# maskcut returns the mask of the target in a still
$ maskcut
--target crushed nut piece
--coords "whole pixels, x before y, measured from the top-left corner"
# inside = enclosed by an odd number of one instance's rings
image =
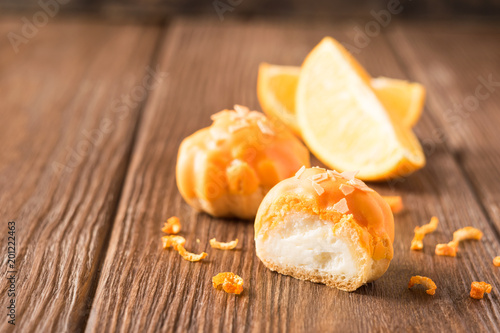
[[[328,179],[328,177],[327,173],[319,173],[321,174],[316,174],[311,177],[311,180],[317,183],[319,183]]]
[[[470,297],[476,299],[482,299],[484,295],[485,292],[490,293],[492,289],[491,285],[485,282],[478,282],[474,281],[476,282],[472,282],[471,286]]]
[[[436,285],[430,278],[422,276],[412,276],[408,285],[408,288],[412,288],[415,284],[419,284],[423,285],[427,288],[426,293],[430,295],[434,295],[437,288]]]
[[[413,239],[411,243],[411,250],[422,250],[423,248],[423,239],[425,235],[434,231],[435,231],[438,225],[439,221],[437,217],[432,217],[430,222],[420,227],[419,226],[415,227],[414,232],[415,234]]]
[[[239,117],[244,117],[248,115],[249,111],[250,111],[248,107],[240,105],[235,104],[234,107],[233,107]]]
[[[366,192],[374,192],[374,190],[369,187],[361,180],[356,178],[353,178],[346,183],[350,184],[359,189]]]
[[[228,128],[230,133],[233,133],[242,129],[249,126],[249,124],[244,120],[242,120],[237,123],[237,124],[229,126],[229,128]]]
[[[234,249],[237,245],[238,243],[238,239],[228,242],[219,242],[215,239],[217,238],[211,238],[209,242],[211,247],[214,248],[224,250],[230,250]]]
[[[349,195],[351,193],[354,191],[354,187],[350,185],[342,184],[340,185],[340,189],[345,196]]]
[[[244,281],[241,277],[231,272],[224,272],[218,274],[212,278],[212,283],[214,288],[219,289],[223,289],[226,293],[230,293],[239,294],[243,291],[243,285]]]
[[[176,234],[180,232],[181,228],[181,226],[179,218],[175,216],[173,216],[169,218],[162,229],[163,232],[171,234]]]
[[[382,196],[382,197],[389,205],[391,209],[391,210],[394,214],[398,213],[403,210],[404,207],[402,202],[402,198],[399,196]]]
[[[337,202],[333,207],[335,210],[342,214],[346,214],[349,210],[346,199],[344,198],[343,198]]]
[[[342,175],[340,173],[335,170],[327,170],[327,173],[330,178],[334,181],[336,180],[336,177],[340,177],[341,179]]]
[[[355,176],[360,172],[358,171],[345,171],[341,173],[341,175],[342,177],[348,180],[351,180],[355,178]]]
[[[306,168],[307,167],[303,166],[296,172],[295,177],[295,178],[299,179],[301,175],[302,175]]]
[[[270,135],[274,135],[275,134],[271,127],[266,124],[263,120],[259,120],[258,119],[257,124],[261,132],[264,134]]]
[[[312,185],[315,190],[320,197],[325,191],[323,187],[317,183],[313,181],[312,180]]]
[[[500,267],[500,256],[498,256],[494,258],[493,261],[494,266]]]

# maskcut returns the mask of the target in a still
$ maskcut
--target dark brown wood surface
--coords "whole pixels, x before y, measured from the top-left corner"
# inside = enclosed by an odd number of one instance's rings
[[[481,77],[500,83],[499,28],[485,24],[392,24],[355,55],[373,76],[381,75],[418,81],[426,84],[429,100],[416,130],[426,152],[428,166],[408,178],[371,185],[383,194],[402,195],[406,209],[396,216],[395,256],[386,275],[350,294],[268,271],[255,255],[252,222],[214,218],[192,211],[177,191],[174,174],[178,146],[184,137],[210,124],[210,114],[238,103],[260,110],[256,96],[257,65],[262,61],[296,66],[326,34],[352,44],[354,27],[362,23],[349,21],[328,24],[204,19],[175,19],[160,27],[110,25],[88,22],[58,21],[46,27],[16,55],[4,40],[0,52],[1,139],[0,180],[0,210],[3,220],[17,220],[18,240],[18,331],[201,331],[451,331],[500,331],[499,280],[500,269],[492,265],[493,256],[500,255],[499,169],[500,155],[499,112],[500,86],[496,86],[475,110],[452,120],[445,112],[475,93]],[[66,160],[71,149],[78,149],[87,132],[99,127],[102,120],[113,115],[114,100],[138,87],[153,68],[161,79],[121,118],[112,118],[113,129],[74,165]],[[198,263],[187,262],[173,251],[161,249],[162,223],[173,214],[181,218],[187,250],[208,252],[208,259]],[[453,231],[468,224],[480,228],[485,234],[482,241],[461,243],[458,258],[434,256],[434,244],[449,241]],[[245,278],[245,291],[238,297],[212,289],[211,277],[222,271],[232,271]],[[425,238],[423,252],[409,252],[414,227],[427,222],[433,214],[441,218],[438,230]],[[407,290],[409,278],[416,274],[430,276],[439,287],[435,296],[426,295],[422,289]],[[494,284],[493,292],[479,302],[468,297],[471,281],[486,281]],[[214,237],[223,241],[237,238],[241,241],[235,251],[212,250],[207,241]],[[2,35],[18,27],[14,18],[0,25]],[[0,290],[3,300],[8,285],[2,277]],[[2,332],[13,328],[1,321]],[[71,168],[54,171],[60,163]]]

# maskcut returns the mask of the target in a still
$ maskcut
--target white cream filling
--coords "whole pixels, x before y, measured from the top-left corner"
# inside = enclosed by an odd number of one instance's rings
[[[332,229],[332,224],[324,221],[318,217],[305,214],[296,213],[287,215],[284,219],[283,223],[269,231],[266,238],[261,234],[257,236],[256,240],[257,252],[261,258],[271,261],[278,265],[283,265],[295,267],[312,271],[334,275],[343,275],[348,279],[358,275],[357,261],[351,249],[351,245],[342,238],[335,236]]]

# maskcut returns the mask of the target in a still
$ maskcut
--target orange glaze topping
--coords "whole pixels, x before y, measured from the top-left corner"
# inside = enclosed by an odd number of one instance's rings
[[[299,176],[287,179],[277,184],[265,197],[258,211],[255,226],[255,234],[266,233],[283,221],[283,216],[291,212],[302,212],[313,215],[317,215],[323,220],[332,222],[334,230],[342,224],[349,223],[353,229],[357,231],[361,244],[372,256],[373,260],[379,260],[384,258],[391,259],[393,255],[394,227],[393,215],[389,206],[379,194],[360,183],[356,186],[352,186],[357,182],[350,181],[337,173],[331,172],[321,168],[314,167],[304,170]],[[341,185],[354,187],[353,191],[345,195],[341,189]],[[327,174],[328,178],[314,184],[314,178],[319,178],[318,174]],[[320,195],[315,186],[319,184],[324,191]],[[344,204],[347,204],[347,211],[344,210]]]

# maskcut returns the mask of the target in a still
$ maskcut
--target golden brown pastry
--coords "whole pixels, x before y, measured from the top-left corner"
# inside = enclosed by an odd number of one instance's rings
[[[193,207],[218,217],[236,217],[244,219],[254,218],[260,203],[268,191],[280,181],[292,176],[303,165],[310,165],[309,152],[301,142],[285,127],[275,125],[261,112],[249,111],[246,107],[235,105],[235,110],[224,110],[212,116],[213,124],[209,127],[200,130],[183,140],[179,150],[176,169],[177,185],[182,196]]]
[[[304,280],[322,283],[346,291],[353,291],[362,285],[381,277],[389,266],[393,256],[394,224],[391,209],[381,196],[354,177],[355,173],[347,172],[340,173],[315,167],[309,169],[301,168],[294,177],[282,181],[269,191],[260,206],[255,221],[255,238],[257,255],[265,265],[272,270]]]

